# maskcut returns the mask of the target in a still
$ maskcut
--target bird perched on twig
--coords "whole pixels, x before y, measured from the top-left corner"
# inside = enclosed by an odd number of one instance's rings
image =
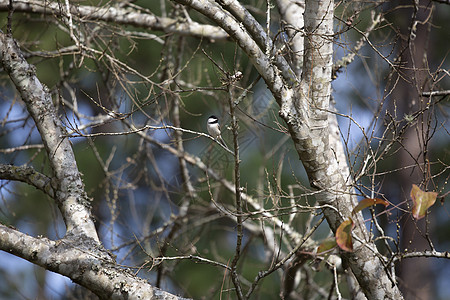
[[[208,118],[207,123],[207,130],[210,135],[226,148],[228,149],[228,148],[223,139],[221,136],[221,133],[219,121],[217,117],[213,115],[212,115]]]

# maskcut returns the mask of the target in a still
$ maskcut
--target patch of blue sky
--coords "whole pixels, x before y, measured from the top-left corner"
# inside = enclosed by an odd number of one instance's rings
[[[21,298],[30,299],[35,299],[39,292],[40,286],[39,288],[35,273],[36,265],[33,264],[21,258],[5,252],[0,252],[0,259],[1,263],[0,268],[3,269],[3,273],[8,274],[8,280],[2,280],[3,283],[7,285],[8,281],[13,282],[20,282],[20,286],[26,286],[26,289],[21,289],[17,291],[17,299]],[[46,296],[46,299],[60,299],[62,295],[65,295],[68,287],[73,285],[72,281],[66,277],[50,271],[46,271],[46,277],[45,282],[47,283],[44,288]],[[14,294],[10,287],[0,285],[1,293],[10,293]]]

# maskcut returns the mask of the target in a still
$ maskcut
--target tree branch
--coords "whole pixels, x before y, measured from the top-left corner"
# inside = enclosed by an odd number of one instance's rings
[[[163,17],[158,17],[148,13],[142,13],[136,10],[127,9],[111,6],[99,7],[80,5],[71,5],[70,7],[72,16],[84,21],[101,21],[146,28],[153,30],[158,30],[167,33],[175,33],[213,40],[224,40],[229,37],[222,29],[215,26],[201,24],[190,20],[185,21]],[[14,0],[13,5],[15,12],[22,12],[46,14],[47,15],[66,16],[67,14],[58,2],[42,1]],[[0,0],[0,11],[8,11],[8,6],[9,0]]]
[[[280,106],[280,114],[286,122],[298,153],[308,174],[311,185],[320,191],[316,196],[320,204],[330,204],[338,209],[325,209],[324,213],[332,230],[335,231],[345,217],[350,216],[353,200],[345,181],[340,171],[342,167],[336,161],[330,148],[328,115],[331,92],[332,59],[333,49],[333,1],[306,1],[305,10],[305,31],[303,64],[301,80],[299,86],[292,88],[287,84],[294,76],[287,78],[280,76],[281,72],[261,50],[258,45],[233,17],[209,2],[201,0],[177,0],[177,2],[190,6],[213,20],[233,37],[242,49],[246,52],[253,64],[265,81]],[[357,227],[355,233],[361,242],[357,243],[354,252],[345,254],[362,288],[369,299],[385,298],[390,299],[398,299],[402,298],[397,286],[393,286],[385,270],[381,260],[373,252],[374,244],[370,242],[360,213],[356,219]]]
[[[65,222],[68,234],[70,233],[77,237],[89,237],[98,243],[99,241],[95,227],[93,223],[89,206],[89,200],[84,190],[84,186],[77,167],[75,157],[69,140],[64,137],[65,130],[62,126],[47,88],[43,86],[36,76],[34,66],[28,64],[14,40],[0,31],[0,58],[3,67],[15,85],[27,107],[28,111],[34,120],[43,142],[53,172],[53,176],[56,183],[55,198]]]
[[[42,191],[51,197],[55,197],[55,191],[54,186],[56,186],[56,182],[49,177],[43,174],[38,172],[31,167],[23,166],[18,166],[6,165],[0,164],[0,179],[7,180],[12,180],[24,182],[29,184]]]
[[[276,67],[272,62],[271,58],[267,57],[256,42],[252,38],[242,25],[231,15],[221,7],[205,0],[176,0],[176,2],[186,5],[198,11],[211,19],[226,31],[238,44],[245,52],[268,86],[275,98],[279,101],[283,98],[292,96],[293,92],[290,88],[291,84],[295,81],[295,74],[290,68],[288,72],[284,72],[285,77],[281,76],[281,70]]]
[[[110,254],[100,249],[96,243],[91,243],[88,250],[85,245],[81,246],[65,239],[57,241],[52,241],[46,238],[35,238],[8,227],[0,224],[0,246],[1,250],[13,254],[49,270],[63,275],[69,277],[75,282],[87,288],[96,294],[102,299],[176,299],[178,300],[185,299],[168,293],[151,286],[148,282],[135,276],[129,271],[124,269],[118,268]]]

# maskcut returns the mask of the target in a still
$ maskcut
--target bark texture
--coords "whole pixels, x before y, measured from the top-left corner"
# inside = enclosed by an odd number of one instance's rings
[[[333,45],[333,1],[305,1],[304,26],[303,66],[300,80],[298,80],[293,69],[282,71],[277,67],[253,38],[250,30],[245,30],[239,21],[217,4],[200,0],[177,0],[177,2],[190,6],[213,20],[233,38],[246,53],[266,83],[280,106],[280,115],[286,122],[300,159],[305,167],[312,187],[318,189],[317,198],[320,204],[327,204],[333,207],[325,209],[324,213],[332,230],[335,231],[342,222],[351,215],[351,211],[354,206],[354,200],[349,192],[348,177],[344,178],[349,172],[341,172],[347,165],[338,162],[330,146],[336,145],[336,127],[333,133],[334,137],[330,144],[330,127],[329,123]],[[400,291],[383,264],[383,259],[370,239],[362,219],[362,215],[358,214],[354,219],[356,226],[354,233],[354,252],[342,254],[355,276],[368,299],[403,299]],[[266,36],[261,32],[260,37]],[[340,153],[338,157],[345,157]]]
[[[128,270],[118,267],[113,256],[106,251],[100,242],[95,228],[90,210],[90,204],[84,188],[70,142],[66,136],[49,93],[36,76],[34,67],[25,60],[15,40],[0,31],[0,58],[3,69],[7,72],[26,105],[28,111],[34,120],[42,139],[53,172],[49,177],[28,167],[0,166],[0,175],[2,179],[8,179],[17,180],[29,183],[54,198],[62,214],[67,230],[64,238],[57,241],[52,241],[46,238],[35,238],[8,227],[0,224],[0,249],[25,259],[42,267],[70,278],[75,282],[94,292],[102,299],[181,299],[181,298],[153,287],[146,281],[136,276]]]

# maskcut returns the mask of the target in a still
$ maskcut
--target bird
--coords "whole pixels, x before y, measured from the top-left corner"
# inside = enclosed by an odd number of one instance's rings
[[[212,115],[208,118],[207,123],[207,130],[210,135],[215,139],[223,146],[228,149],[228,148],[221,136],[221,132],[220,127],[219,120],[216,116]]]

